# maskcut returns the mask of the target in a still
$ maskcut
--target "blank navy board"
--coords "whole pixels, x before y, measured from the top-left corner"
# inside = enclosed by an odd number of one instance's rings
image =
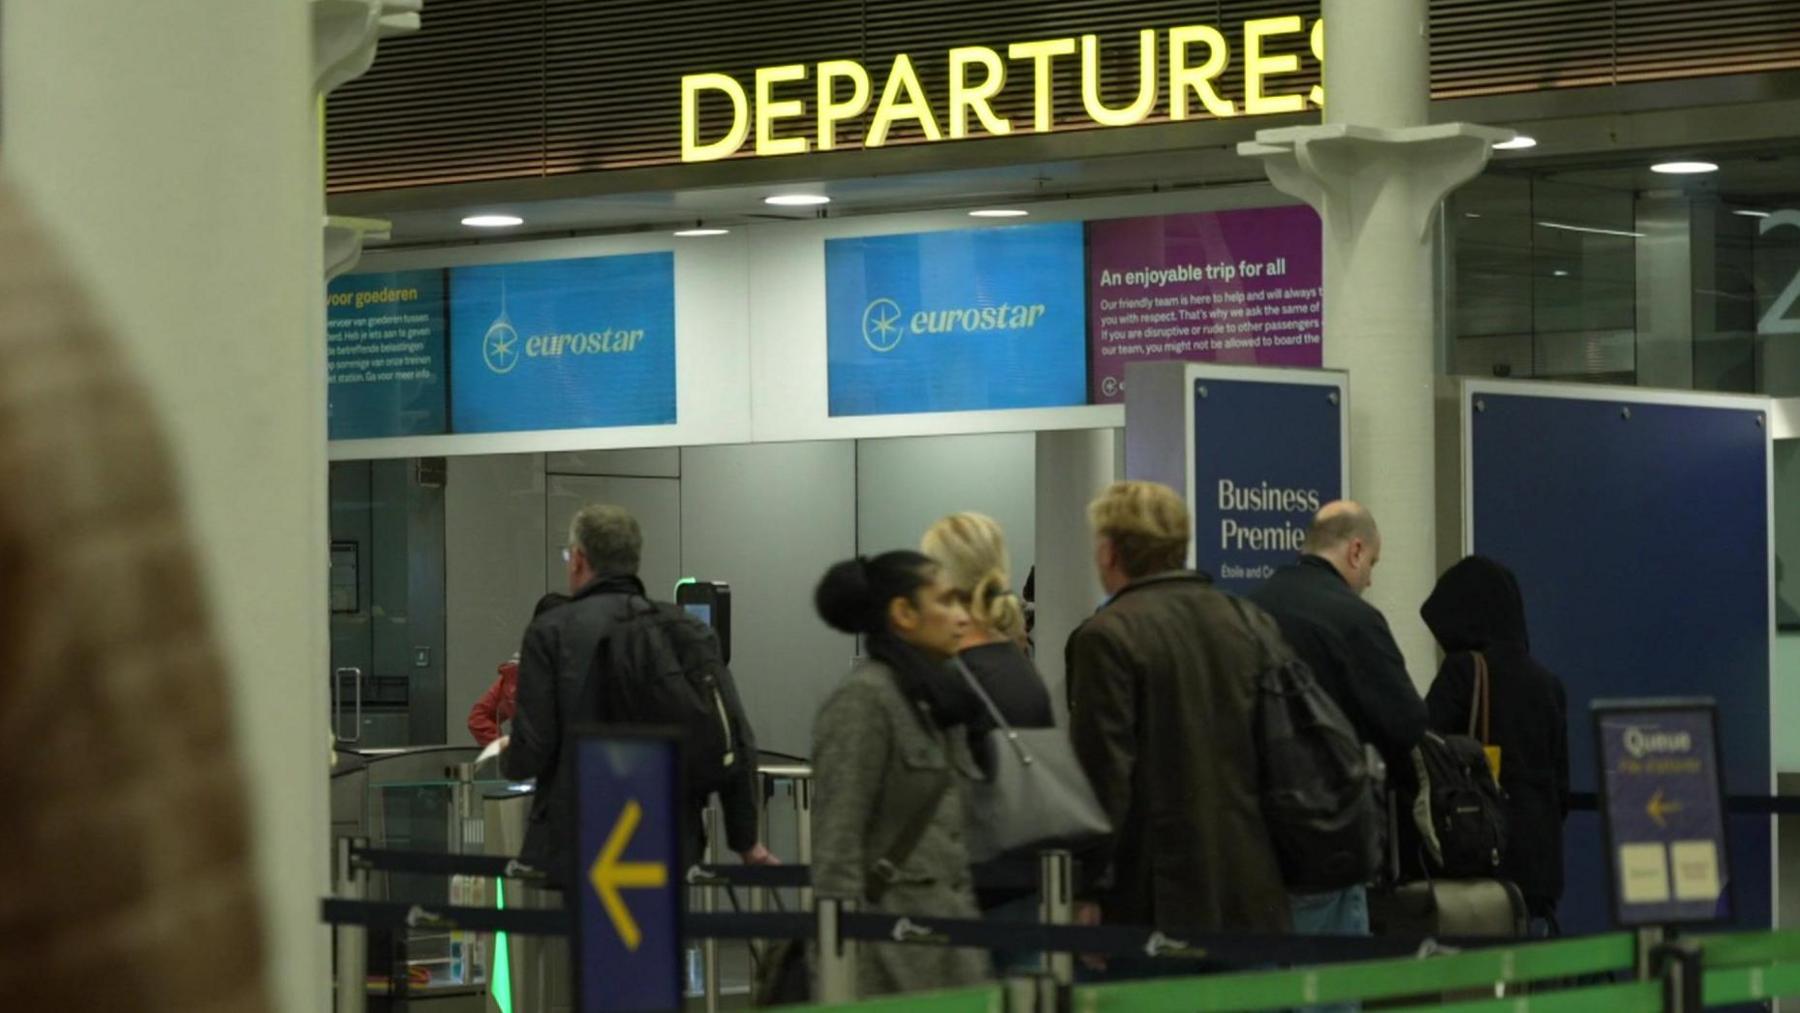
[[[1342,399],[1336,386],[1202,378],[1194,385],[1194,487],[1192,504],[1197,568],[1213,576],[1221,590],[1243,594],[1260,585],[1277,567],[1294,561],[1311,517],[1323,503],[1342,497]]]
[[[1596,747],[1586,713],[1595,698],[1709,696],[1716,699],[1725,786],[1731,794],[1771,795],[1767,443],[1758,413],[1744,409],[1483,393],[1470,425],[1473,548],[1513,568],[1524,592],[1533,655],[1563,679],[1568,689],[1573,790],[1596,791]],[[1595,813],[1574,813],[1566,828],[1567,886],[1561,910],[1563,927],[1570,933],[1598,931],[1609,924],[1602,828]],[[1736,909],[1729,920],[1746,929],[1771,925],[1771,849],[1768,817],[1732,816],[1728,827]]]

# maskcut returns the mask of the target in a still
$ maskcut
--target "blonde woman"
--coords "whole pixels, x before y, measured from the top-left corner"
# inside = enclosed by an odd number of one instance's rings
[[[1010,562],[1001,527],[991,517],[975,512],[960,512],[944,517],[929,528],[922,539],[921,550],[941,566],[949,584],[955,588],[971,619],[957,655],[993,699],[1004,718],[1016,728],[1052,727],[1055,723],[1049,692],[1026,651],[1026,624],[1022,599],[1011,590]],[[988,726],[971,729],[978,735],[988,730]],[[992,726],[984,714],[979,721]]]
[[[967,609],[970,621],[959,643],[957,657],[991,697],[1004,718],[1015,728],[1053,727],[1054,715],[1048,690],[1025,649],[1026,625],[1022,600],[1011,591],[1009,560],[1001,528],[991,517],[963,511],[938,520],[926,533],[921,544],[924,554],[940,565],[944,579]],[[1032,922],[1038,918],[1039,898],[1036,890],[977,890],[977,901],[986,919],[1003,922]],[[968,708],[970,741],[976,761],[991,772],[992,760],[986,753],[986,734],[995,725],[984,707],[977,704]],[[992,952],[993,963],[1001,975],[1034,972],[1041,964],[1040,954],[1031,951],[1000,949]]]

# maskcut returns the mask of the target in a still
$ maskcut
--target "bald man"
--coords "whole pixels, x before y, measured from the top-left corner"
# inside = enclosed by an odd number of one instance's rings
[[[1309,666],[1323,689],[1338,703],[1362,740],[1378,749],[1388,765],[1390,783],[1412,784],[1410,753],[1426,731],[1428,716],[1384,616],[1361,596],[1371,585],[1381,551],[1381,537],[1373,517],[1362,505],[1346,500],[1325,504],[1310,523],[1300,559],[1282,568],[1248,597],[1273,617],[1297,655]],[[1367,901],[1364,886],[1333,893],[1292,897],[1295,932],[1310,934],[1368,935]]]

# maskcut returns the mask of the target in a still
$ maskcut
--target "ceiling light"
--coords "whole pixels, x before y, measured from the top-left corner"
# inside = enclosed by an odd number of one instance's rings
[[[1542,227],[1564,231],[1630,238],[1644,238],[1645,234],[1640,232],[1583,226],[1547,220],[1540,220],[1536,224]]]
[[[773,206],[786,207],[803,207],[824,205],[830,203],[831,198],[825,195],[818,194],[794,193],[774,195],[765,198],[765,204]]]
[[[1564,278],[1570,276],[1570,271],[1563,269],[1555,269],[1552,273],[1554,277]]]
[[[1732,211],[1732,214],[1739,216],[1762,219],[1768,218],[1772,216],[1771,212],[1755,210],[1740,209]]]
[[[674,236],[687,238],[716,236],[728,234],[729,229],[695,226],[697,227],[675,231]]]
[[[1495,150],[1524,150],[1536,147],[1538,143],[1536,139],[1528,135],[1518,134],[1511,140],[1497,143],[1493,146]]]
[[[979,218],[1008,218],[1023,217],[1029,215],[1029,211],[1022,209],[1012,209],[996,208],[994,209],[981,209],[970,211],[969,216]]]
[[[1482,219],[1482,214],[1475,212],[1466,212],[1464,217],[1468,219]]]
[[[1714,163],[1702,161],[1671,161],[1656,164],[1651,167],[1651,171],[1661,174],[1670,175],[1685,175],[1702,174],[1716,172],[1719,167]]]
[[[523,224],[523,218],[508,214],[479,214],[465,217],[461,219],[461,224],[466,226],[482,228],[500,228],[515,227]]]

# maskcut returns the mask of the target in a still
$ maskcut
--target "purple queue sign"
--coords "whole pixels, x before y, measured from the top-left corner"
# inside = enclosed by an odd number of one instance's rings
[[[1174,360],[1317,368],[1322,362],[1322,237],[1318,215],[1307,206],[1289,206],[1089,222],[1088,227],[1089,399],[1092,404],[1123,402],[1125,366],[1133,362]]]

